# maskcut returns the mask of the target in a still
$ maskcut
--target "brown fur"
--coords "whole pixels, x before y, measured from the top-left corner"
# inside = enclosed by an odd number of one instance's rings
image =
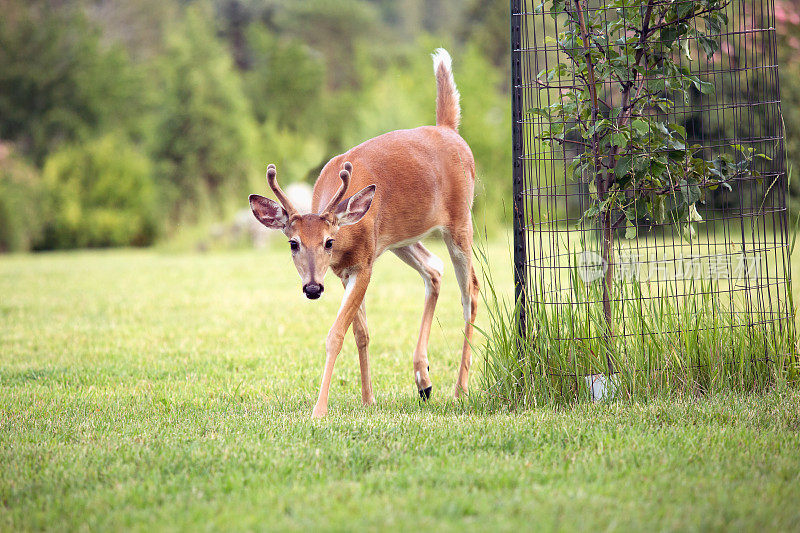
[[[431,384],[428,372],[427,343],[442,275],[435,266],[438,260],[417,241],[438,228],[447,243],[461,288],[466,322],[461,364],[455,391],[456,396],[467,390],[471,357],[470,344],[477,303],[477,279],[471,264],[472,226],[471,214],[475,176],[474,159],[469,147],[456,131],[460,114],[458,94],[447,65],[436,53],[437,125],[390,132],[371,139],[330,160],[322,170],[314,188],[311,214],[289,216],[283,233],[300,244],[293,257],[304,285],[310,283],[321,285],[328,266],[340,277],[347,288],[341,308],[326,340],[326,360],[319,396],[312,415],[319,418],[327,413],[328,394],[334,365],[348,327],[353,324],[358,348],[362,379],[362,399],[365,404],[374,403],[368,365],[368,336],[364,298],[374,260],[389,249],[421,273],[426,285],[426,298],[419,341],[414,353],[415,381],[419,391],[429,393]],[[254,213],[266,226],[275,227],[275,207],[262,197],[250,197]],[[325,242],[334,238],[333,248],[325,250]]]
[[[474,189],[474,159],[466,142],[449,127],[424,126],[415,129],[394,131],[374,138],[330,160],[323,169],[314,189],[311,211],[317,211],[329,201],[341,181],[338,174],[345,161],[351,162],[354,169],[345,197],[371,184],[377,184],[376,193],[369,210],[359,224],[342,228],[337,236],[337,250],[360,249],[366,257],[376,257],[393,245],[424,235],[435,227],[459,227],[472,224],[471,217]],[[341,255],[335,253],[331,266],[335,273],[351,265],[339,261]]]

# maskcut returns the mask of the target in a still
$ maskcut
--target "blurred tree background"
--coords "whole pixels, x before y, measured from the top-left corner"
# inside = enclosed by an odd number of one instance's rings
[[[354,145],[386,131],[434,123],[435,90],[430,54],[439,45],[452,52],[456,82],[462,95],[462,135],[473,148],[478,168],[475,221],[491,233],[501,230],[510,219],[510,116],[508,50],[508,2],[433,0],[50,0],[0,0],[0,251],[150,244],[159,239],[169,239],[182,229],[230,219],[235,211],[247,208],[247,193],[265,191],[264,170],[268,162],[276,163],[283,183],[314,181],[326,160]],[[775,0],[782,61],[782,93],[790,154],[800,158],[800,45],[800,12],[794,2]]]

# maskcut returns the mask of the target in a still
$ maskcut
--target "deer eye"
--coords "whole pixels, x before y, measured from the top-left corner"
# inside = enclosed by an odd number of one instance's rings
[[[324,246],[326,250],[331,250],[333,245],[334,241],[333,239],[327,239]]]
[[[295,252],[299,250],[299,244],[297,241],[293,240],[291,240],[290,242],[289,240],[290,247],[292,252]]]

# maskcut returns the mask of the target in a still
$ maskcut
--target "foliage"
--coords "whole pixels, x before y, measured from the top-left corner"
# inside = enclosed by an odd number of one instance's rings
[[[112,133],[79,145],[65,147],[49,156],[44,167],[43,176],[46,197],[45,206],[40,211],[45,224],[42,240],[36,244],[42,248],[102,247],[106,246],[147,245],[153,242],[157,232],[156,200],[150,160],[121,134]]]
[[[161,232],[168,239],[176,234],[178,224],[210,225],[246,207],[246,194],[263,189],[263,165],[282,161],[288,178],[312,182],[327,159],[376,134],[432,123],[434,90],[428,53],[443,45],[452,55],[464,112],[461,133],[472,147],[478,168],[475,220],[493,233],[509,220],[510,109],[507,50],[508,5],[471,0],[463,4],[444,0],[106,0],[102,2],[44,2],[43,0],[6,0],[0,17],[0,142],[13,144],[20,161],[41,174],[45,161],[64,146],[75,147],[116,131],[145,148],[158,201],[156,219]],[[775,3],[785,114],[790,119],[800,100],[793,82],[800,78],[793,54],[800,32],[794,8],[781,0]],[[657,126],[640,135],[632,124],[635,118],[664,122],[658,112],[632,118],[625,127],[605,131],[601,126],[601,137],[628,133],[650,149],[682,141],[689,159],[703,157],[691,149],[697,131],[686,123],[685,140],[679,128],[668,130],[668,139]],[[666,215],[700,193],[708,199],[707,188],[677,181],[672,200],[663,202]],[[787,119],[789,159],[797,139],[795,122]],[[737,173],[737,169],[723,160],[706,162],[714,169]],[[563,139],[571,147],[587,142],[574,131]],[[733,166],[750,156],[731,153]],[[610,109],[600,105],[600,120],[610,118]],[[648,209],[646,203],[633,204],[637,214]],[[630,52],[630,45],[615,46],[616,53]],[[20,203],[17,221],[28,216]],[[629,221],[620,210],[619,229]],[[700,94],[692,80],[690,98]],[[730,82],[716,90],[730,91]],[[722,197],[723,185],[712,195]]]
[[[99,32],[78,9],[70,5],[54,6],[49,2],[3,2],[3,15],[0,19],[0,139],[15,142],[22,152],[29,155],[37,164],[41,164],[49,152],[56,149],[64,142],[77,142],[88,138],[112,124],[117,128],[130,126],[142,109],[140,76],[132,67],[124,50],[118,46],[106,47],[101,45]]]
[[[541,138],[551,143],[573,143],[581,147],[568,168],[578,179],[585,176],[595,202],[583,216],[590,219],[616,211],[623,215],[610,223],[615,228],[627,221],[626,237],[635,237],[639,219],[645,217],[659,224],[666,220],[669,212],[677,220],[690,223],[701,219],[694,205],[705,200],[706,193],[721,186],[731,190],[730,182],[751,174],[752,151],[739,147],[742,157],[737,161],[728,153],[709,161],[703,159],[703,146],[686,146],[686,129],[670,115],[677,92],[687,101],[692,87],[706,95],[714,91],[713,85],[694,74],[675,57],[681,53],[691,59],[690,43],[696,42],[706,56],[712,56],[720,47],[715,37],[727,21],[722,0],[698,0],[664,3],[653,0],[610,0],[602,10],[588,10],[577,0],[554,0],[548,3],[553,18],[563,20],[564,29],[556,39],[548,38],[570,60],[538,73],[537,82],[541,87],[561,89],[554,104],[530,110],[550,120],[550,126],[539,133]],[[612,91],[619,91],[616,100]],[[566,80],[575,79],[571,86]]]
[[[281,38],[263,26],[251,25],[246,32],[251,68],[243,74],[245,90],[252,104],[256,119],[261,122],[268,120],[282,128],[305,129],[318,117],[320,106],[319,101],[322,96],[325,82],[325,64],[300,40],[293,38]]]
[[[19,251],[26,251],[30,249],[34,241],[39,237],[42,224],[41,203],[42,197],[40,176],[35,168],[28,164],[7,145],[0,144],[0,252]]]
[[[497,2],[487,2],[483,0],[472,0],[466,5],[463,21],[458,30],[461,39],[477,47],[481,55],[496,67],[503,69],[502,76],[504,80],[510,79],[509,44],[509,11],[507,6]]]
[[[488,227],[490,231],[494,228],[501,227],[510,215],[512,194],[511,189],[511,179],[500,179],[501,176],[508,176],[510,171],[511,153],[510,131],[511,127],[510,99],[492,89],[503,85],[502,73],[493,67],[477,46],[468,46],[461,54],[460,61],[454,60],[454,69],[459,89],[462,95],[462,122],[460,133],[470,145],[476,160],[477,178],[474,219],[479,228]]]
[[[169,212],[175,217],[196,220],[206,211],[220,205],[215,196],[227,198],[235,191],[241,191],[248,182],[255,167],[254,153],[257,131],[240,80],[233,69],[231,58],[216,37],[208,17],[199,6],[188,7],[184,22],[168,36],[166,51],[160,62],[164,99],[160,113],[160,123],[157,129],[154,150],[159,166],[158,182],[169,203]]]
[[[327,69],[327,87],[332,90],[348,89],[355,90],[360,86],[361,78],[356,62],[359,41],[367,41],[379,37],[376,11],[370,3],[357,0],[305,0],[288,4],[279,20],[287,32],[298,37],[300,41],[307,43],[326,58],[326,63],[331,67]]]
[[[317,178],[321,162],[326,160],[327,148],[322,138],[295,131],[287,127],[280,127],[272,121],[265,121],[262,126],[260,132],[263,145],[259,151],[261,158],[276,165],[280,170],[281,179],[288,183],[295,181],[313,182]],[[263,182],[259,182],[259,186],[263,187]]]

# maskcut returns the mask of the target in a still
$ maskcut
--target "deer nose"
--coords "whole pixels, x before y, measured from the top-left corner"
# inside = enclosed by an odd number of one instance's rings
[[[307,297],[307,298],[312,299],[316,299],[320,297],[324,290],[324,288],[321,284],[310,283],[303,285],[303,291]]]

